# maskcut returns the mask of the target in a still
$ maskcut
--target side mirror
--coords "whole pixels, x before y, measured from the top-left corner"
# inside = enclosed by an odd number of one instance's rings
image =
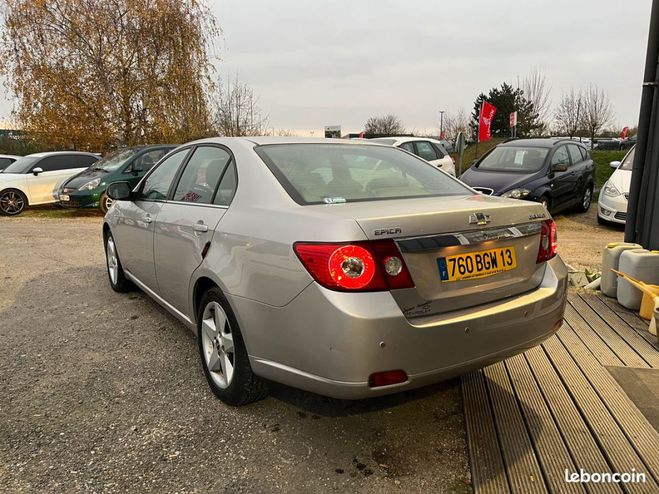
[[[622,161],[614,161],[610,162],[610,167],[614,169],[616,169],[620,166],[621,162]]]
[[[106,192],[107,196],[114,200],[129,200],[131,196],[131,188],[128,182],[121,181],[112,183],[108,186]]]
[[[558,163],[551,166],[551,171],[554,172],[563,172],[568,170],[568,166],[566,163],[562,162]]]
[[[36,167],[32,169],[32,174],[33,172],[34,176],[37,176],[41,173],[43,173],[43,169],[40,167]]]

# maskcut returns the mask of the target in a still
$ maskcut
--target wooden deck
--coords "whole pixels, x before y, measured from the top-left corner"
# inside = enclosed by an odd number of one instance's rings
[[[476,494],[496,493],[659,493],[659,434],[635,405],[608,371],[607,366],[659,369],[659,348],[654,337],[647,332],[647,323],[612,300],[594,294],[570,293],[564,324],[557,334],[538,347],[508,360],[471,373],[461,378],[473,484]],[[638,472],[646,474],[646,483],[570,483],[565,481],[565,469],[570,473],[582,470],[589,473]]]

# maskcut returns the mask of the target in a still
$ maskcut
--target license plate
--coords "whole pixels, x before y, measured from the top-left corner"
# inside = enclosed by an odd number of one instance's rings
[[[438,258],[437,262],[439,269],[440,277],[443,282],[447,282],[481,278],[490,276],[516,268],[516,253],[514,247],[505,247],[461,254]]]
[[[64,194],[60,194],[59,196],[59,200],[64,202],[68,202],[70,199],[69,195]]]

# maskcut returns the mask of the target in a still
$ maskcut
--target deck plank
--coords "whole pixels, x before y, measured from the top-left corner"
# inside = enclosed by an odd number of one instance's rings
[[[467,436],[472,476],[472,483],[477,494],[505,494],[510,493],[509,485],[498,440],[492,412],[482,371],[478,370],[462,376],[462,388]]]
[[[611,467],[599,447],[591,431],[565,387],[542,347],[537,347],[527,351],[524,355],[532,371],[568,449],[573,459],[577,469],[583,469],[588,472],[605,472],[610,471]],[[591,494],[619,494],[623,492],[617,484],[589,484],[588,489]]]
[[[504,363],[500,362],[484,369],[484,374],[487,379],[487,383],[499,439],[512,493],[517,494],[547,493],[543,475],[539,465],[509,378]]]
[[[543,345],[574,401],[585,418],[612,467],[612,471],[619,472],[640,472],[645,470],[641,459],[616,421],[591,384],[558,338],[551,338]],[[647,482],[643,484],[627,483],[624,489],[631,494],[638,493],[659,492],[659,487],[650,473],[646,471],[647,477]]]
[[[588,324],[607,344],[611,349],[624,363],[627,366],[643,368],[650,368],[649,364],[615,331],[582,299],[577,295],[568,298],[568,301],[576,311]]]
[[[636,451],[655,480],[659,483],[659,434],[629,398],[609,372],[598,363],[576,337],[575,333],[568,328],[563,328],[559,331],[558,336],[586,377],[611,414],[627,437],[629,442]]]
[[[578,336],[602,365],[615,366],[625,366],[624,362],[620,359],[600,336],[596,333],[576,310],[569,304],[566,305],[565,319],[574,329]]]
[[[614,311],[602,301],[602,297],[592,294],[583,293],[579,295],[592,309],[598,313],[600,317],[620,335],[652,368],[659,368],[659,353],[656,348],[643,337],[639,331],[634,329],[626,322]],[[645,333],[650,334],[647,328],[647,322],[644,329]]]
[[[566,483],[564,479],[564,470],[568,469],[571,473],[577,471],[576,466],[566,446],[530,368],[523,355],[518,355],[505,362],[516,395],[526,422],[528,430],[546,482],[551,492],[558,493],[586,493],[585,489],[580,483]]]

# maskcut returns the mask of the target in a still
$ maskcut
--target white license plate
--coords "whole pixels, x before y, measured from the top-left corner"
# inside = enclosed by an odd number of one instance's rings
[[[59,196],[59,200],[64,202],[68,202],[70,199],[69,195],[64,194],[60,194]]]

